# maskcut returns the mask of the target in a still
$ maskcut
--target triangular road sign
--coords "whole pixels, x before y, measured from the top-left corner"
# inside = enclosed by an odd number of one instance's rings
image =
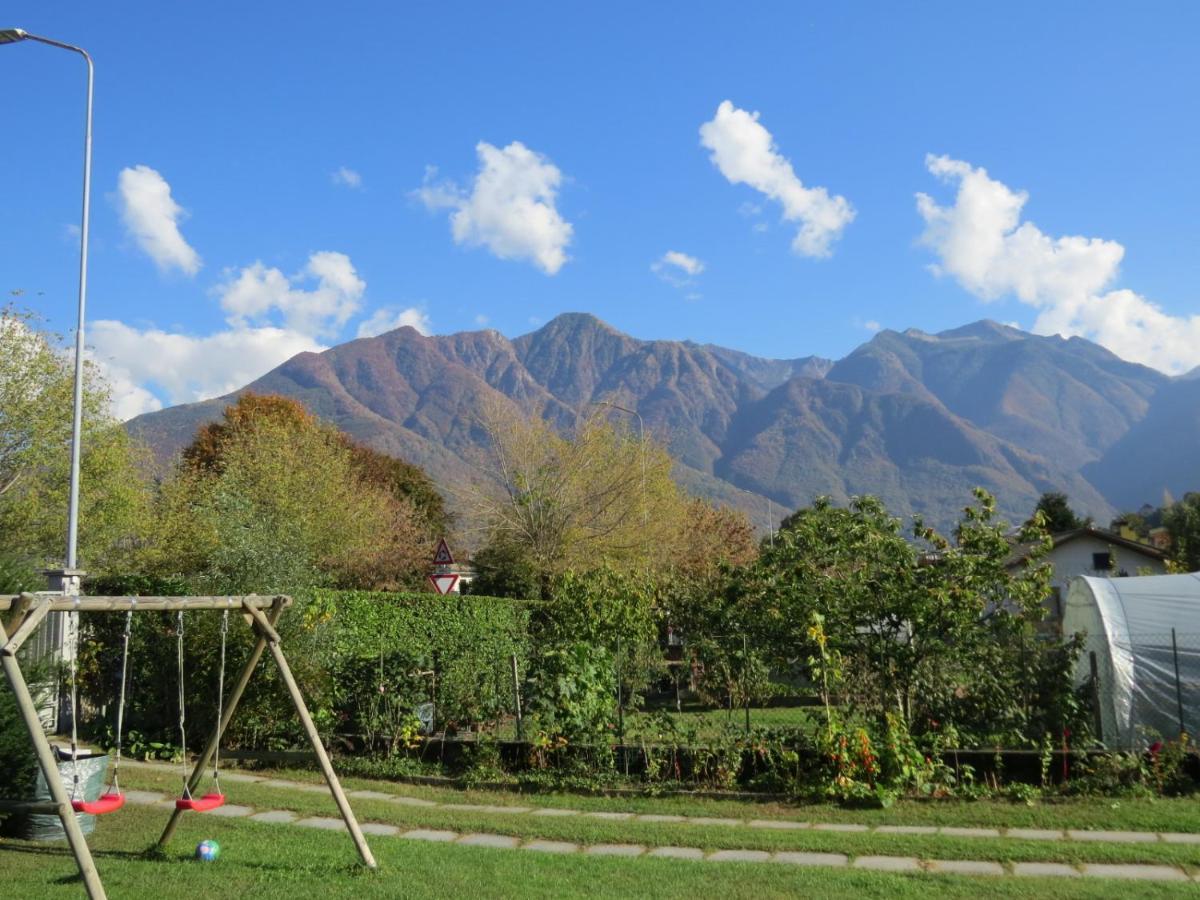
[[[439,542],[433,560],[433,565],[451,565],[454,561],[445,539],[443,537]]]
[[[446,573],[430,575],[429,579],[438,593],[442,595],[447,595],[453,591],[459,580],[459,574]]]

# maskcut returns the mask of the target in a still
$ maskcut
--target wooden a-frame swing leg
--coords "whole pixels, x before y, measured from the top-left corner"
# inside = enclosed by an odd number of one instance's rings
[[[3,623],[3,627],[9,635],[18,627],[24,618],[27,611],[35,599],[33,595],[29,593],[21,593],[11,606],[8,619]]]
[[[307,709],[302,693],[293,676],[279,644],[279,639],[268,621],[258,609],[246,607],[259,629],[260,638],[267,636],[269,648],[275,660],[305,730],[336,804],[355,844],[363,864],[369,868],[377,868],[377,864],[337,777],[314,723]]]
[[[189,793],[195,791],[229,724],[267,644],[267,637],[259,631],[259,635],[228,698],[225,702],[221,720],[210,735],[201,754],[197,759],[187,783]],[[175,808],[157,843],[158,848],[163,848],[173,835],[183,811]],[[284,610],[283,604],[277,600],[271,610],[269,621],[272,626],[276,625]],[[247,614],[247,620],[253,625],[253,621]]]
[[[106,895],[86,841],[72,808],[70,799],[63,784],[53,752],[44,734],[37,710],[19,665],[15,648],[0,650],[0,665],[13,692],[19,711],[27,729],[41,769],[48,786],[89,897],[93,900],[105,900]],[[8,643],[8,634],[0,624],[0,644]]]

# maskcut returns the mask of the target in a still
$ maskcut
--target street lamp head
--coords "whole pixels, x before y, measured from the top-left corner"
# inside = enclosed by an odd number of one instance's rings
[[[0,30],[0,44],[6,44],[19,42],[26,39],[27,33],[23,30],[18,28]]]

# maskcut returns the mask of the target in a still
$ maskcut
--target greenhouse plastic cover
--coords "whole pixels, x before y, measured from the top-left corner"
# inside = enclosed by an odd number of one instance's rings
[[[1110,747],[1131,748],[1144,747],[1157,738],[1176,738],[1182,730],[1195,730],[1200,724],[1197,698],[1200,694],[1200,573],[1187,574],[1112,578],[1081,576],[1070,581],[1063,618],[1063,634],[1087,633],[1087,643],[1076,667],[1076,683],[1085,683],[1092,673],[1089,651],[1095,653],[1099,684],[1100,716],[1104,741]]]

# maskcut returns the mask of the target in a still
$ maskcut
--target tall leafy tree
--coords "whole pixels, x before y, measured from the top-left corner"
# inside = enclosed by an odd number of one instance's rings
[[[0,313],[0,555],[23,559],[37,566],[61,562],[65,553],[74,377],[73,362],[53,335],[39,329],[32,316],[9,308]],[[85,365],[82,432],[79,536],[81,565],[94,572],[113,567],[135,547],[144,524],[150,490],[141,470],[142,454],[111,414],[108,389],[96,368]]]
[[[1040,513],[1044,521],[1044,527],[1052,534],[1058,534],[1084,527],[1090,523],[1090,519],[1079,517],[1071,508],[1066,494],[1059,492],[1046,492],[1041,495],[1035,509],[1035,515]]]
[[[1190,491],[1180,500],[1173,503],[1165,508],[1162,515],[1163,523],[1168,530],[1171,540],[1170,554],[1173,562],[1181,571],[1192,572],[1200,571],[1200,493]]]
[[[215,591],[298,590],[321,585],[390,588],[418,585],[431,536],[429,526],[415,505],[387,478],[363,471],[361,454],[335,430],[324,425],[292,399],[249,394],[227,409],[222,421],[203,427],[160,492],[157,520],[162,523],[159,539],[146,556],[149,567],[160,572],[177,571]]]
[[[542,597],[548,597],[553,576],[568,570],[588,570],[603,562],[621,571],[648,570],[661,564],[674,554],[686,501],[671,477],[672,461],[664,446],[607,421],[601,413],[582,420],[572,434],[560,434],[544,420],[523,418],[510,409],[490,409],[483,423],[490,440],[481,483],[468,500],[485,529],[487,551],[496,559],[518,560],[532,573]]]
[[[996,520],[994,499],[978,490],[975,504],[967,508],[951,539],[917,522],[913,541],[907,539],[899,522],[873,497],[854,498],[848,508],[838,508],[825,498],[785,519],[773,543],[747,571],[737,589],[739,626],[761,635],[760,644],[772,647],[781,667],[812,652],[813,622],[819,622],[823,638],[822,655],[832,652],[845,661],[844,671],[851,673],[842,687],[850,701],[881,718],[890,712],[916,728],[941,719],[985,723],[999,731],[1019,731],[1028,706],[1016,700],[1024,694],[1020,656],[1030,646],[1032,626],[1041,616],[1040,604],[1048,592],[1048,571],[1035,552],[1031,562],[1014,571],[1007,566],[1011,548],[1005,524]],[[1046,550],[1046,532],[1030,525],[1021,536]]]

